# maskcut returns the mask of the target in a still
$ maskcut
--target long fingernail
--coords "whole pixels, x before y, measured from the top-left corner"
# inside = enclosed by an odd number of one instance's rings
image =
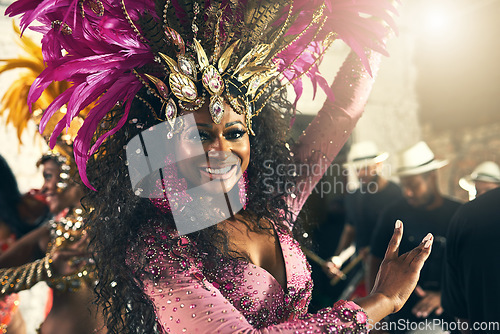
[[[395,224],[395,227],[396,229],[400,229],[402,225],[402,221],[401,220],[397,220]]]
[[[430,247],[432,243],[433,239],[433,237],[431,233],[428,233],[425,238],[424,238],[422,242],[424,242],[424,248],[426,248],[426,249]]]

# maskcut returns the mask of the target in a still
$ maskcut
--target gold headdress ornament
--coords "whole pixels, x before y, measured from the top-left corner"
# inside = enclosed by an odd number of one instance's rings
[[[5,11],[9,16],[21,15],[21,26],[23,30],[36,20],[42,24],[35,29],[45,35],[42,42],[47,69],[38,77],[29,97],[29,102],[35,102],[47,86],[53,81],[65,80],[72,83],[71,87],[56,98],[46,110],[41,121],[42,130],[51,117],[67,102],[68,110],[56,127],[50,143],[82,111],[96,101],[75,139],[75,158],[83,181],[91,188],[86,176],[86,161],[106,138],[115,133],[126,122],[133,99],[138,99],[148,106],[160,121],[168,121],[173,130],[180,110],[189,111],[197,110],[208,101],[210,114],[215,123],[219,123],[224,113],[223,102],[230,104],[235,111],[246,116],[249,133],[253,133],[251,121],[278,92],[291,84],[299,97],[302,90],[301,80],[305,74],[315,85],[319,85],[332,97],[328,85],[318,72],[318,65],[329,46],[338,38],[344,40],[361,58],[369,71],[369,66],[365,51],[366,47],[385,54],[383,38],[388,34],[384,21],[392,25],[393,21],[388,12],[394,10],[391,0],[284,0],[278,1],[258,0],[147,0],[143,1],[121,0],[81,0],[76,7],[74,0],[45,0],[39,3],[28,0],[17,0]],[[96,129],[109,111],[117,104],[123,108],[124,115],[117,125],[101,137],[93,140]],[[159,100],[162,106],[161,110],[155,110],[153,99]]]

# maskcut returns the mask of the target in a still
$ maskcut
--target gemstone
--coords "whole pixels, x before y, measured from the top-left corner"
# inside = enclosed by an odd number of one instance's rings
[[[192,64],[187,60],[184,58],[179,58],[179,64],[180,68],[184,74],[192,76],[193,72]]]
[[[360,311],[356,313],[356,322],[359,324],[363,324],[367,322],[367,316],[364,312]]]
[[[262,308],[260,312],[259,313],[260,318],[265,319],[267,319],[269,316],[269,309],[265,308]]]
[[[234,283],[232,282],[226,282],[224,285],[224,289],[227,291],[232,291],[234,288]]]
[[[249,310],[253,307],[253,300],[249,298],[251,297],[245,296],[243,296],[240,301],[240,305],[243,309],[248,311]]]
[[[209,86],[212,91],[217,92],[220,88],[220,83],[218,79],[214,78],[212,78],[209,83]]]
[[[178,244],[180,247],[184,247],[188,245],[190,240],[185,237],[180,237],[179,241],[178,239]]]
[[[168,93],[168,89],[166,85],[162,82],[160,80],[159,84],[160,82],[162,83],[158,85],[158,88],[161,93],[164,94]]]
[[[177,113],[177,107],[173,99],[169,99],[166,108],[166,115],[168,120],[175,118]]]
[[[160,273],[160,268],[157,266],[151,266],[150,271],[154,276],[158,276]]]
[[[214,123],[219,124],[223,116],[224,110],[224,108],[221,100],[219,96],[214,96],[211,98],[211,102],[209,108],[210,113],[214,122]]]
[[[354,312],[347,308],[342,308],[339,313],[341,319],[345,320],[346,321],[351,321],[353,320]]]
[[[279,307],[276,310],[276,316],[279,320],[280,319],[284,316],[284,311],[282,307],[281,306],[277,306]]]
[[[349,310],[344,310],[343,313],[344,316],[348,318],[351,318],[352,316],[352,312]]]
[[[218,102],[214,103],[213,107],[213,111],[215,115],[220,115],[221,112],[222,114],[223,109],[222,105],[217,101]]]
[[[181,91],[184,97],[190,101],[192,101],[196,99],[197,98],[197,94],[195,90],[192,87],[188,86],[183,86],[181,89]]]
[[[260,76],[258,76],[255,78],[256,79],[252,81],[252,87],[253,89],[257,89],[260,85]]]
[[[201,281],[202,279],[203,281],[203,275],[201,273],[197,272],[196,272],[192,274],[195,278]]]
[[[103,16],[104,14],[104,9],[103,5],[100,1],[92,0],[90,1],[89,2],[89,6],[92,11],[99,16]]]

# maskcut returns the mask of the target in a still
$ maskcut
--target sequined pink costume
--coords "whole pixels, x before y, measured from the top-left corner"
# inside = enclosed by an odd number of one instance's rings
[[[188,237],[176,237],[159,227],[153,227],[152,233],[148,234],[144,240],[148,246],[145,254],[149,261],[149,270],[157,279],[145,281],[146,291],[156,306],[159,321],[168,333],[341,333],[366,333],[367,315],[353,302],[339,301],[331,308],[324,309],[316,314],[308,314],[307,309],[311,298],[312,284],[309,265],[297,242],[290,236],[289,231],[277,229],[286,269],[287,287],[285,291],[273,276],[262,268],[241,260],[236,271],[233,266],[218,272],[217,277],[206,277],[203,273],[203,264],[197,258],[199,251]],[[303,176],[297,191],[289,196],[289,204],[294,213],[298,214],[310,193],[346,141],[362,112],[374,81],[358,62],[356,55],[350,54],[333,83],[335,102],[327,101],[291,152],[298,160],[320,170],[311,176]],[[377,71],[380,56],[370,55],[373,73]],[[166,247],[165,239],[175,240],[173,248],[170,241]]]

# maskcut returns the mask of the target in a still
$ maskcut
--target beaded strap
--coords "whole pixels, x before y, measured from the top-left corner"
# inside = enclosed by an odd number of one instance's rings
[[[44,281],[47,277],[51,277],[52,273],[50,269],[49,259],[48,255],[44,258],[15,268],[10,268],[0,269],[1,287],[1,296],[29,289],[39,282]]]

